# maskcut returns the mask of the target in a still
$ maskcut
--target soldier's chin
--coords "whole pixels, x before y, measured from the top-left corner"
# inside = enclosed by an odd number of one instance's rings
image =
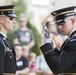
[[[12,31],[14,28],[11,28]]]
[[[12,28],[8,29],[10,30],[14,30],[13,26]]]
[[[64,36],[66,36],[68,34],[64,33],[60,33]]]

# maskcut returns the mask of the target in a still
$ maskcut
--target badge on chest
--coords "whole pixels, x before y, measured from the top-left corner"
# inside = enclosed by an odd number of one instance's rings
[[[12,52],[12,51],[8,46],[7,48],[7,52]]]
[[[11,57],[12,59],[12,51],[9,47],[5,48],[8,50],[6,52],[8,53],[5,55],[8,55],[10,59]]]

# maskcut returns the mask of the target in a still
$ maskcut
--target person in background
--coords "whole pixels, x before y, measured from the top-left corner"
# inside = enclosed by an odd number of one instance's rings
[[[35,67],[36,65],[36,74],[39,75],[53,75],[52,71],[50,69],[47,64],[41,51],[40,50],[40,54],[41,55],[37,56]]]
[[[63,44],[60,49],[61,50],[57,49],[57,48],[54,44],[53,40],[51,36],[51,35],[50,33],[48,38],[47,39],[45,35],[42,37],[42,38],[44,42],[44,43],[40,48],[43,53],[43,54],[48,65],[54,74],[70,75],[76,75],[76,6],[71,6],[69,7],[63,8],[52,12],[51,15],[55,16],[54,17],[55,22],[58,27],[60,31],[63,35],[67,35],[68,37]],[[45,30],[44,33],[45,34]]]
[[[29,75],[36,75],[36,67],[35,69],[36,57],[37,57],[36,53],[32,52],[33,53],[30,53],[28,58],[29,62],[29,65],[30,71]]]
[[[46,23],[53,20],[53,16],[49,14],[49,15],[42,20],[41,24],[44,28],[46,24]]]
[[[26,57],[22,56],[22,46],[20,44],[16,44],[14,47],[16,55],[16,65],[17,63],[16,75],[28,75],[29,73],[29,65],[28,61]]]
[[[35,43],[35,38],[33,33],[32,30],[27,27],[27,22],[26,18],[24,14],[20,14],[19,19],[19,29],[14,32],[13,44],[15,45],[16,44],[21,44],[23,47],[23,55],[26,57],[28,57],[29,53],[32,52],[32,48],[34,47]]]
[[[15,53],[14,49],[11,44],[7,36],[7,32],[10,30],[13,30],[13,27],[15,23],[15,20],[13,20],[17,17],[14,13],[13,10],[15,5],[6,5],[4,6],[0,6],[0,75],[15,75],[16,69],[16,64]]]

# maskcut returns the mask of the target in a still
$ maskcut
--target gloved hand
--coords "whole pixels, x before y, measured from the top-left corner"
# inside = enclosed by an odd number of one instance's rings
[[[53,47],[54,49],[56,46],[53,39],[52,38],[52,33],[48,30],[46,26],[45,27],[43,31],[42,38],[42,40],[44,44],[47,43],[51,43],[51,44]]]

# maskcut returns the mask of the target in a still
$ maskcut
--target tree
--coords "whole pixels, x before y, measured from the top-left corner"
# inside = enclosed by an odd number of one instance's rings
[[[41,41],[41,37],[37,30],[36,30],[35,26],[30,23],[29,20],[31,19],[28,19],[28,21],[27,26],[31,29],[33,30],[34,35],[36,39],[35,46],[34,45],[33,52],[34,52],[38,55],[40,53],[39,49]],[[27,10],[26,7],[26,3],[25,5],[24,0],[19,0],[16,2],[12,1],[11,5],[12,4],[15,4],[16,5],[15,10],[14,10],[17,16],[19,16],[20,13],[25,13],[25,15]],[[13,35],[14,31],[10,31],[7,35],[8,35],[8,37],[12,44],[14,43],[12,43],[13,37]],[[17,20],[18,22],[18,17]],[[15,24],[15,26],[16,26],[16,25]]]
[[[20,13],[26,13],[26,5],[25,0],[19,0],[16,2],[13,0],[12,3],[13,4],[17,5],[16,6],[14,9],[15,12],[18,17]]]

